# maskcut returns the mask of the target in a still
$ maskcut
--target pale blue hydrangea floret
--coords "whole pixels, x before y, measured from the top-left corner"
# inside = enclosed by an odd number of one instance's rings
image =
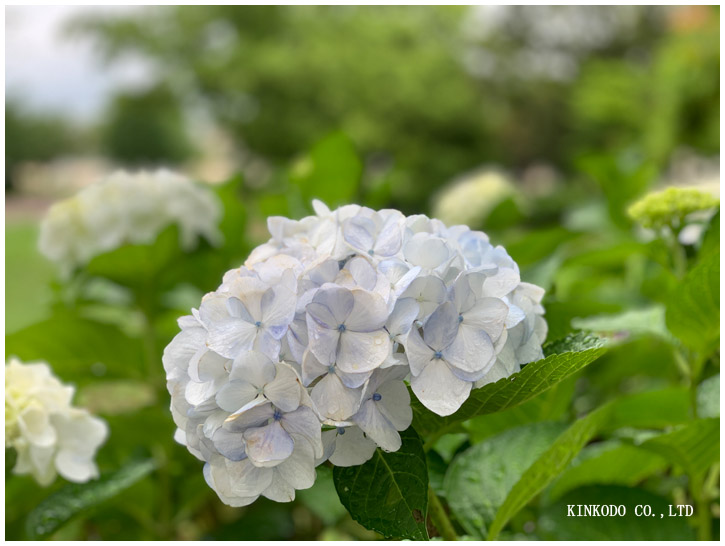
[[[372,456],[376,448],[394,452],[401,447],[400,433],[412,424],[409,387],[422,404],[439,415],[451,415],[467,400],[471,390],[519,371],[521,364],[541,358],[541,345],[546,335],[541,288],[520,281],[518,267],[502,247],[493,247],[485,234],[460,226],[448,226],[422,215],[407,217],[394,210],[377,211],[351,204],[332,211],[316,200],[315,215],[297,221],[277,217],[268,219],[271,240],[255,249],[242,267],[228,272],[217,290],[203,297],[199,310],[179,320],[181,331],[165,350],[164,361],[178,440],[205,463],[204,476],[223,501],[234,506],[248,505],[261,495],[277,501],[293,500],[297,489],[309,488],[315,480],[315,466],[327,461],[339,466],[360,465]]]

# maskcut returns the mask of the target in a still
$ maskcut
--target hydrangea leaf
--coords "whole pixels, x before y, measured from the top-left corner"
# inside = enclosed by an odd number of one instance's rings
[[[143,460],[130,463],[114,473],[102,476],[100,479],[82,484],[71,484],[62,488],[45,499],[29,514],[26,523],[26,531],[33,540],[48,536],[79,513],[109,499],[138,482],[154,470],[156,463],[152,460]]]
[[[470,396],[457,412],[447,417],[441,417],[427,409],[413,396],[411,402],[414,414],[413,427],[424,436],[438,434],[450,429],[456,424],[476,416],[500,411],[518,405],[547,390],[583,368],[604,354],[605,350],[600,339],[595,336],[579,334],[557,342],[552,349],[555,353],[545,358],[527,365],[519,372],[511,376],[472,391]]]
[[[428,505],[428,474],[425,455],[420,437],[412,427],[401,433],[402,446],[397,452],[387,452],[377,449],[372,458],[362,465],[350,467],[335,467],[333,474],[336,490],[342,503],[355,520],[367,528],[378,532],[387,538],[427,540],[426,520]]]
[[[523,474],[519,480],[512,488],[496,515],[489,529],[488,540],[495,540],[508,521],[533,498],[537,495],[561,473],[581,450],[594,436],[602,431],[626,426],[655,427],[664,426],[661,410],[661,404],[650,402],[667,400],[671,393],[671,389],[663,391],[646,392],[614,400],[598,408],[574,423],[555,440],[551,445]],[[680,422],[687,417],[679,412],[667,415],[676,422]]]
[[[633,336],[650,334],[672,342],[673,338],[667,329],[665,322],[665,307],[659,304],[637,309],[633,309],[614,314],[598,315],[582,318],[574,318],[571,323],[574,328],[591,331],[603,334],[626,334],[627,339]]]
[[[72,315],[57,315],[49,319],[25,328],[6,337],[6,356],[16,356],[26,362],[37,360],[47,361],[53,368],[62,372],[63,379],[72,380],[80,384],[90,383],[99,374],[107,377],[127,378],[136,371],[142,379],[141,368],[133,368],[143,362],[143,347],[140,340],[130,338],[112,325],[82,318]]]
[[[685,517],[668,517],[670,500],[643,489],[611,485],[599,485],[583,487],[567,493],[562,499],[546,508],[539,517],[538,526],[542,538],[548,540],[591,541],[608,540],[612,541],[649,540],[667,541],[672,540],[694,540],[694,534]],[[599,516],[583,517],[566,517],[569,505],[622,505],[626,506],[626,515],[614,517]],[[635,509],[637,505],[650,506],[655,517],[643,517],[635,515]]]
[[[632,445],[624,444],[618,441],[611,441],[585,447],[569,467],[554,482],[548,492],[548,498],[555,500],[572,490],[587,485],[599,484],[633,486],[645,478],[665,468],[667,464],[663,458],[653,453],[649,453]]]
[[[315,144],[308,156],[300,160],[293,166],[290,176],[293,183],[299,188],[303,202],[308,203],[315,198],[322,200],[329,206],[334,207],[354,200],[362,173],[362,163],[350,139],[342,133],[333,133]]]
[[[707,418],[693,421],[671,432],[653,437],[640,444],[641,448],[657,453],[674,463],[680,466],[691,476],[704,474],[711,465],[719,460],[719,454],[720,422],[719,418]]]
[[[686,345],[701,352],[705,355],[716,348],[719,339],[720,323],[719,293],[720,279],[720,252],[712,252],[703,258],[685,277],[670,296],[667,304],[666,321],[668,329]]]
[[[565,428],[565,424],[548,422],[530,424],[508,430],[471,447],[456,457],[446,473],[444,487],[449,506],[467,533],[485,539],[487,526],[493,521],[497,510],[503,502],[511,488],[519,479],[524,472]]]

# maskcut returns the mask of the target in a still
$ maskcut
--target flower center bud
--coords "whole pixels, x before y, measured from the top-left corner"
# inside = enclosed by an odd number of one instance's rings
[[[335,374],[335,367],[334,365],[330,365],[328,368],[328,373],[331,374]]]
[[[374,393],[372,397],[373,401],[379,401],[383,398],[382,397],[378,392]]]
[[[256,321],[255,324],[256,327],[259,328],[263,325],[262,324],[261,321]]]
[[[337,430],[338,434],[341,435],[345,434],[345,428],[341,427],[338,427]]]
[[[273,414],[273,418],[276,422],[277,421],[281,420],[282,416],[281,412],[277,409],[276,408]]]
[[[342,333],[346,331],[346,326],[344,324],[340,324],[337,329],[338,329],[339,332]]]
[[[434,354],[434,358],[437,359],[442,359],[442,353],[440,351],[436,351]]]
[[[368,250],[368,254],[371,256],[375,255],[374,254],[374,250],[373,249],[369,249],[371,250]]]
[[[460,323],[463,322],[464,318],[463,318],[462,314],[459,314],[458,318],[458,322]]]

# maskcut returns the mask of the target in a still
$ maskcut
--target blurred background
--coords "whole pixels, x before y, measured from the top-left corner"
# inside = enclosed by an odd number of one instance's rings
[[[524,279],[546,287],[551,340],[570,331],[572,319],[659,302],[674,281],[625,214],[626,206],[650,190],[669,185],[697,187],[719,196],[719,8],[699,6],[525,7],[230,7],[226,6],[140,7],[6,7],[6,334],[16,334],[53,314],[55,268],[37,253],[38,224],[49,205],[119,168],[169,167],[216,187],[235,179],[234,197],[242,206],[245,225],[234,259],[240,263],[251,247],[265,240],[264,220],[269,214],[307,215],[311,197],[325,197],[331,206],[355,201],[375,208],[394,207],[407,214],[424,213],[484,230],[520,264]],[[374,536],[350,521],[338,503],[318,509],[259,502],[244,512],[195,502],[188,493],[176,526],[160,531],[143,514],[99,515],[101,523],[77,521],[62,538],[368,538]],[[610,357],[617,367],[598,367],[586,393],[572,398],[571,413],[584,412],[612,394],[677,380],[677,367],[664,342],[647,336]],[[217,286],[229,263],[213,271],[191,291],[178,296],[176,317]],[[138,408],[168,407],[163,388],[140,401]],[[641,354],[658,355],[658,362],[633,373],[627,362]],[[23,508],[6,516],[21,534]],[[194,459],[177,446],[177,457],[193,468]],[[197,467],[194,485],[209,494]],[[127,529],[123,516],[137,523]]]

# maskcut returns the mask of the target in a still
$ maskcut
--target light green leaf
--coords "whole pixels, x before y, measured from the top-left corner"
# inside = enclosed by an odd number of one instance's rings
[[[600,484],[634,486],[647,477],[665,468],[668,464],[663,458],[653,453],[646,452],[633,446],[614,441],[585,447],[569,466],[552,485],[547,496],[553,500],[557,499],[569,491],[585,485]]]
[[[697,389],[697,401],[698,417],[702,418],[711,417],[719,417],[720,413],[720,373],[713,376],[702,381]]]
[[[614,541],[646,541],[693,540],[694,534],[685,517],[669,517],[670,500],[642,489],[611,485],[585,487],[569,492],[558,502],[544,509],[539,518],[539,527],[542,538],[548,540],[593,541],[607,540]],[[589,516],[581,517],[567,516],[569,505],[574,505],[574,513],[578,513],[578,505],[624,505],[626,513],[623,517],[599,516]],[[639,505],[651,507],[653,515],[649,517],[635,515],[635,507]]]
[[[89,274],[106,278],[121,285],[135,288],[146,285],[163,274],[168,274],[172,273],[169,266],[172,261],[182,255],[179,240],[179,229],[173,224],[162,231],[153,242],[146,244],[126,244],[114,250],[99,255],[94,258],[86,265],[85,269]]]
[[[131,338],[122,333],[117,327],[71,315],[57,315],[52,318],[21,330],[6,337],[6,357],[15,355],[23,361],[42,360],[47,361],[61,378],[73,380],[79,383],[86,383],[101,375],[112,377],[128,377],[135,372],[140,376],[141,363],[143,362],[143,349],[140,341]]]
[[[666,391],[636,394],[612,401],[598,408],[577,421],[558,437],[550,447],[530,466],[511,490],[498,512],[490,528],[488,540],[496,539],[506,523],[533,498],[538,494],[562,472],[585,445],[600,431],[629,426],[652,427],[664,426],[667,417],[672,417],[679,423],[685,417],[679,413],[682,409],[678,402],[676,410],[662,415],[660,411],[662,402],[666,401],[671,392]]]
[[[351,467],[335,467],[333,474],[336,490],[342,503],[355,520],[367,528],[378,532],[388,538],[405,538],[421,540],[428,540],[426,522],[428,503],[428,475],[425,455],[420,438],[412,427],[401,433],[402,447],[396,452],[387,452],[377,449],[372,458],[362,465]]]
[[[598,338],[579,336],[556,343],[554,349],[566,350],[570,347],[575,347],[576,352],[564,352],[560,354],[551,354],[545,358],[527,365],[519,372],[508,377],[474,390],[458,411],[448,417],[440,417],[426,408],[413,396],[412,405],[414,414],[413,427],[422,435],[440,434],[458,423],[476,416],[504,410],[521,404],[566,379],[604,354],[605,350]]]
[[[291,181],[298,186],[305,205],[309,206],[312,199],[320,199],[332,208],[354,201],[362,173],[362,163],[350,139],[342,133],[334,133],[317,143],[312,149],[308,156],[297,162],[293,167],[291,174]]]
[[[326,526],[333,526],[346,512],[345,507],[341,504],[336,492],[333,477],[333,469],[327,466],[323,465],[316,468],[317,476],[314,485],[308,489],[297,491],[297,498],[311,511],[320,518]]]
[[[444,487],[449,506],[464,529],[469,534],[485,538],[487,526],[492,522],[498,509],[505,499],[511,488],[520,478],[523,473],[546,449],[565,427],[565,424],[545,422],[526,425],[508,430],[470,448],[456,457],[446,473]]]
[[[572,376],[568,379],[559,383],[548,390],[522,404],[500,412],[479,416],[466,421],[463,426],[468,433],[471,443],[476,444],[489,437],[518,426],[538,422],[559,420],[569,411],[576,384],[576,377]],[[445,434],[442,439],[451,436],[451,434]]]
[[[583,318],[574,318],[571,325],[575,328],[592,331],[601,334],[628,334],[628,337],[632,336],[649,334],[657,336],[667,341],[674,339],[667,329],[665,322],[665,308],[661,305],[654,305],[646,308],[628,310],[621,313],[606,315],[599,315]]]
[[[720,273],[720,252],[712,252],[703,258],[685,277],[670,296],[667,304],[666,321],[669,330],[686,345],[701,352],[706,356],[716,349],[719,338],[720,322],[719,295]]]
[[[656,453],[664,457],[669,461],[682,467],[689,476],[701,476],[708,470],[711,465],[719,460],[720,436],[720,418],[707,418],[693,421],[671,432],[651,438],[642,443],[639,447]]]
[[[103,476],[97,480],[82,484],[71,484],[54,493],[42,501],[28,516],[26,523],[27,533],[31,538],[36,539],[48,536],[80,512],[97,505],[107,500],[136,483],[154,470],[156,464],[151,460],[132,462],[115,473]]]

